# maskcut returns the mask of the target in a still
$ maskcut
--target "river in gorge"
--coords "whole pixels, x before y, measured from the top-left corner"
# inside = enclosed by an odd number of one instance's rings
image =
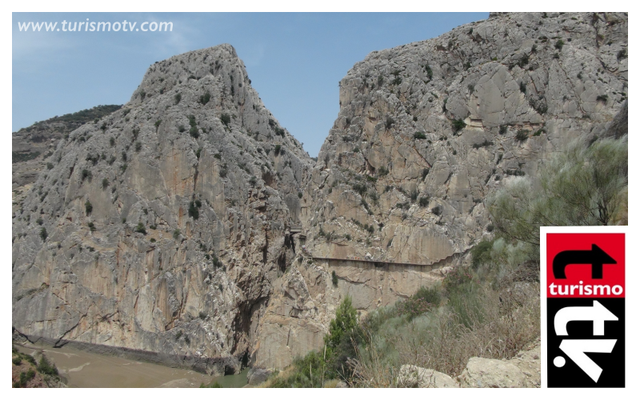
[[[170,367],[152,363],[137,361],[115,356],[94,353],[67,347],[55,348],[45,345],[33,344],[27,346],[13,345],[21,352],[32,355],[38,361],[42,352],[57,366],[60,375],[66,380],[67,386],[77,388],[155,388],[159,387],[178,388],[198,388],[202,383],[209,384],[215,379],[223,388],[238,388],[247,385],[247,369],[243,370],[240,374],[216,377],[190,370]]]

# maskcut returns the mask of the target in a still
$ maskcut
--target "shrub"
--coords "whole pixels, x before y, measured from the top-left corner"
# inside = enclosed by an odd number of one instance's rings
[[[493,241],[483,240],[471,249],[472,262],[472,266],[476,269],[482,264],[490,260],[491,258],[491,250],[493,246]]]
[[[139,222],[136,227],[135,230],[135,232],[144,234],[145,235],[147,234],[146,229],[143,223],[141,222]]]
[[[427,207],[429,203],[429,197],[421,197],[419,200],[419,206],[422,207]]]
[[[442,214],[442,207],[439,205],[432,208],[431,211],[434,215],[439,216]]]
[[[88,169],[83,169],[81,173],[81,181],[83,181],[86,179],[90,181],[92,180],[92,175],[91,171],[87,170]]]
[[[182,97],[180,93],[178,93],[174,96],[174,100],[176,105],[180,102]]]
[[[382,166],[383,167],[378,168],[377,172],[378,176],[386,176],[389,172],[389,171],[386,167]]]
[[[136,142],[135,146],[135,150],[136,152],[140,152],[140,151],[142,147],[142,146],[141,142]]]
[[[506,134],[507,132],[507,125],[501,125],[499,129],[499,134],[502,135]]]
[[[195,220],[197,220],[199,217],[199,211],[197,206],[196,206],[194,201],[191,201],[189,205],[188,214],[191,217]]]
[[[485,140],[481,143],[477,143],[472,146],[474,149],[478,149],[484,147],[490,146],[494,144],[493,142],[487,140],[487,139],[483,139]]]
[[[332,271],[332,274],[331,272],[333,286],[336,287],[338,286],[338,278],[336,273],[334,272],[336,271]]]
[[[385,127],[387,130],[390,129],[395,122],[393,118],[389,116],[389,117],[386,118],[385,123]]]
[[[231,120],[230,115],[225,113],[220,116],[220,118],[221,122],[226,126],[228,126]]]
[[[426,139],[426,137],[424,133],[422,132],[418,132],[414,133],[414,138],[417,139]]]
[[[40,359],[39,366],[38,364],[37,370],[41,373],[46,375],[57,376],[58,376],[58,371],[56,366],[52,363],[43,355]]]
[[[154,125],[155,125],[156,131],[157,131],[162,122],[162,120],[157,120]]]
[[[424,67],[425,70],[427,74],[428,79],[431,80],[433,77],[433,73],[431,68],[427,63]]]
[[[94,232],[96,230],[95,226],[93,222],[89,222],[88,225],[89,228],[91,232]]]
[[[211,94],[208,92],[207,91],[204,95],[200,96],[199,101],[202,105],[206,105],[209,101],[211,97]]]
[[[85,203],[85,208],[86,214],[87,216],[91,214],[93,209],[93,207],[90,201],[88,199]]]
[[[106,189],[109,185],[109,180],[107,178],[103,178],[102,183],[103,190],[104,189]]]
[[[529,62],[529,56],[526,54],[524,54],[520,59],[518,63],[518,65],[521,67],[519,68],[524,68]]]
[[[175,229],[173,232],[173,238],[177,240],[178,239],[179,239],[181,235],[181,231],[179,229]]]
[[[626,222],[627,203],[627,168],[628,164],[627,143],[621,140],[601,140],[589,146],[585,143],[575,142],[562,153],[545,163],[537,179],[522,179],[512,182],[487,200],[487,207],[492,217],[493,224],[498,231],[511,241],[516,240],[537,246],[539,242],[539,228],[541,224],[558,226],[573,225],[605,225]]]
[[[352,189],[358,193],[362,196],[366,193],[367,189],[367,186],[364,184],[360,183],[356,183],[352,185]]]
[[[357,326],[357,311],[352,305],[351,297],[347,296],[339,306],[336,311],[336,317],[330,322],[329,333],[324,338],[325,345],[330,349],[336,349],[340,343],[342,337],[349,333]]]
[[[555,44],[555,48],[559,50],[560,51],[561,51],[564,45],[565,44],[563,40],[559,39],[561,40],[558,40]]]
[[[522,142],[528,139],[529,138],[528,131],[524,130],[518,130],[518,131],[515,137],[516,140]]]
[[[45,227],[42,227],[40,231],[40,237],[44,243],[48,236],[47,231]]]
[[[465,128],[466,127],[466,123],[461,119],[457,119],[452,122],[452,127],[454,132],[456,133]]]
[[[439,289],[435,287],[427,288],[423,286],[413,295],[406,300],[400,302],[397,305],[398,313],[406,315],[409,320],[410,320],[431,310],[435,307],[439,306],[441,299],[441,295]]]

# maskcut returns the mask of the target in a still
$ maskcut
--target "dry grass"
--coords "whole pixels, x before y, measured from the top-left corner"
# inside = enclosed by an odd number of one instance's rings
[[[357,386],[368,387],[396,387],[395,377],[401,365],[408,364],[436,370],[454,377],[460,374],[471,357],[480,357],[500,359],[513,357],[540,335],[539,306],[539,283],[521,283],[498,291],[485,286],[472,290],[450,295],[449,303],[438,310],[418,318],[408,323],[394,325],[393,320],[388,320],[389,329],[382,325],[375,333],[370,333],[365,346],[360,346],[357,360],[350,360],[355,370],[353,383]]]

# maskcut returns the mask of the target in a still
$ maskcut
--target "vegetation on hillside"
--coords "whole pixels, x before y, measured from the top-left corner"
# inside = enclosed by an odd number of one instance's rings
[[[324,348],[296,359],[290,367],[271,378],[266,385],[272,387],[329,387],[339,379],[354,387],[394,387],[400,366],[409,364],[432,369],[454,376],[460,375],[470,357],[512,358],[540,335],[539,301],[539,225],[598,225],[626,223],[627,193],[627,139],[619,140],[601,140],[591,144],[576,142],[544,164],[536,177],[514,177],[486,202],[495,230],[494,239],[480,242],[472,249],[470,262],[454,268],[440,285],[421,289],[410,298],[373,311],[359,321],[348,297],[340,305],[326,337]]]
[[[13,366],[12,381],[12,387],[16,388],[37,387],[44,387],[59,386],[60,377],[56,366],[42,354],[38,363],[33,356],[18,351],[14,346],[12,349],[12,362]]]
[[[47,124],[59,122],[67,123],[71,123],[77,126],[101,118],[118,110],[123,106],[121,105],[100,105],[92,108],[83,110],[73,113],[65,114],[61,116],[56,116],[46,120],[37,122],[24,130],[28,131]]]

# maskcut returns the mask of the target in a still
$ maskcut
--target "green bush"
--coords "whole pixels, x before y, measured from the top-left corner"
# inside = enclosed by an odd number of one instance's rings
[[[431,310],[439,306],[441,299],[441,295],[439,290],[437,287],[427,288],[423,286],[413,295],[406,300],[399,302],[396,307],[401,315],[406,315],[409,320],[410,320]]]
[[[85,203],[85,207],[86,215],[88,216],[92,213],[93,207],[90,201],[88,199]]]
[[[86,179],[90,181],[92,180],[92,175],[91,171],[87,170],[88,169],[83,169],[81,173],[81,180],[83,181]]]
[[[426,137],[424,133],[422,132],[418,132],[414,133],[414,138],[417,139],[426,139]]]
[[[487,240],[483,240],[471,249],[472,261],[472,266],[477,269],[482,263],[488,262],[491,258],[491,250],[493,246],[493,240],[489,241]]]
[[[56,366],[52,363],[43,355],[41,358],[39,363],[37,369],[40,373],[47,375],[58,376],[58,371]]]
[[[141,222],[139,222],[136,227],[135,230],[135,232],[144,234],[145,235],[147,234],[146,229],[143,223]]]
[[[195,220],[197,220],[199,217],[199,211],[194,201],[191,201],[189,205],[188,214],[189,216]]]
[[[457,119],[452,122],[452,128],[455,133],[456,133],[465,128],[466,127],[466,123],[461,119]]]
[[[520,142],[522,142],[528,139],[529,137],[529,132],[525,130],[518,130],[517,135],[516,133],[515,139]]]
[[[202,105],[206,105],[209,101],[211,97],[211,94],[208,92],[207,91],[204,95],[200,96],[199,101]]]
[[[336,271],[332,271],[332,274],[331,272],[333,286],[336,287],[338,286],[338,278],[336,273],[334,272]]]
[[[220,118],[221,122],[226,126],[228,126],[231,120],[230,115],[225,113],[220,116]]]
[[[180,102],[182,97],[180,93],[178,93],[174,96],[174,100],[176,105]]]

